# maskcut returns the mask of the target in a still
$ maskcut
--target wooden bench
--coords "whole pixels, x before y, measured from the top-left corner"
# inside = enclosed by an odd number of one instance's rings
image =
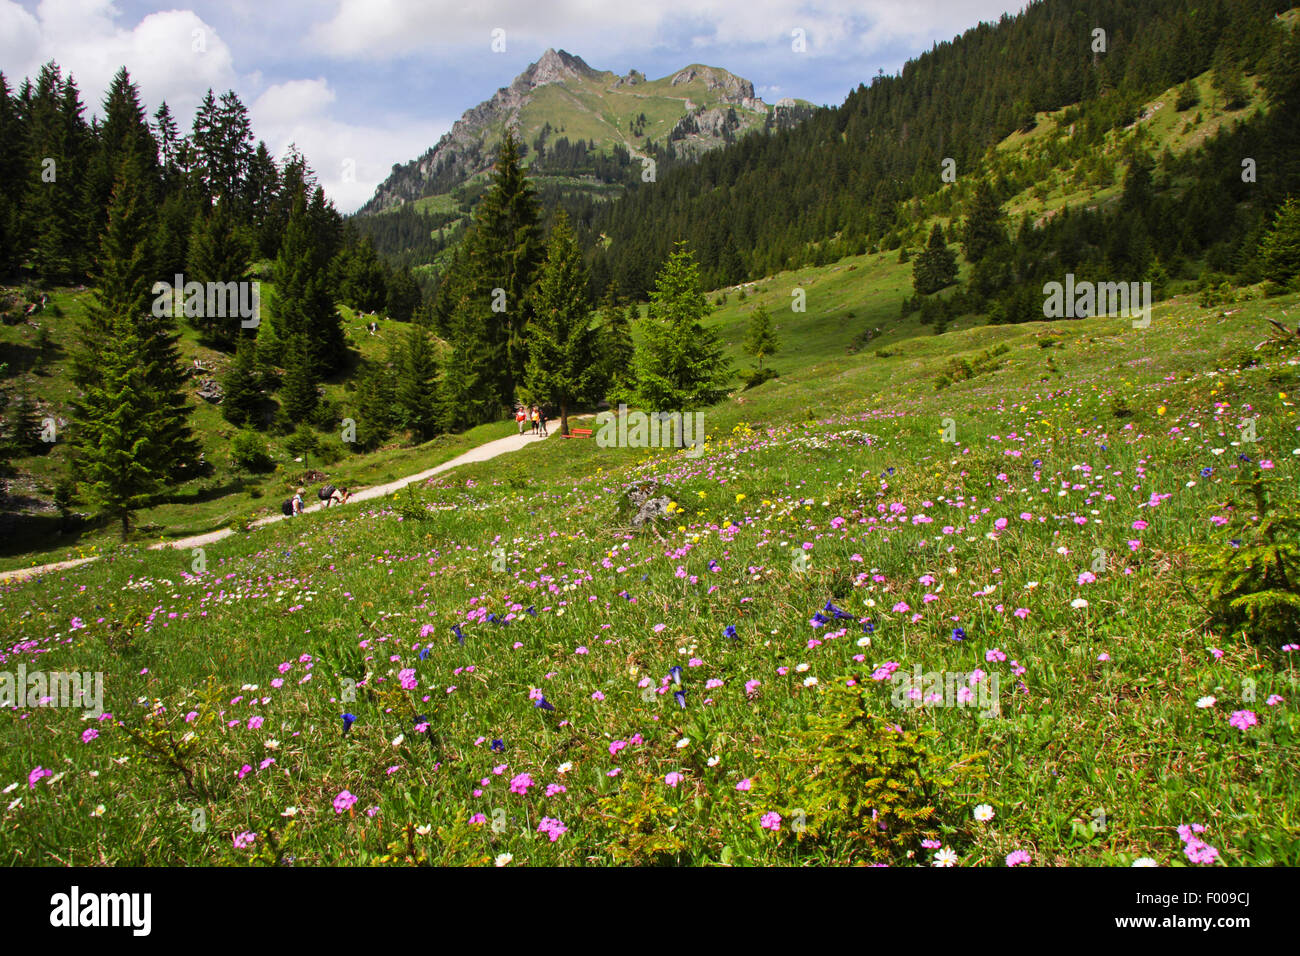
[[[569,433],[561,436],[565,438],[591,438],[593,434],[593,429],[576,428],[572,428]]]

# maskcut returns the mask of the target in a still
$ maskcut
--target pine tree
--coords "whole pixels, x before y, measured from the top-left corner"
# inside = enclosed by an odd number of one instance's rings
[[[624,308],[618,303],[617,284],[608,285],[600,310],[601,318],[599,341],[600,360],[603,367],[602,378],[605,384],[605,397],[613,405],[631,400],[635,392],[635,348],[631,331],[632,319],[635,314],[635,307],[630,305]]]
[[[703,320],[711,311],[701,286],[699,266],[685,244],[679,241],[657,276],[650,297],[649,314],[642,326],[645,338],[636,355],[638,402],[650,411],[685,413],[716,402],[724,397],[733,371],[715,331],[704,327]]]
[[[79,432],[77,468],[90,501],[120,523],[122,539],[128,536],[133,512],[144,506],[163,485],[161,473],[152,466],[157,457],[152,418],[146,411],[152,405],[143,340],[129,322],[123,322],[123,327],[106,352],[100,353],[101,373],[76,406],[74,421]]]
[[[924,296],[940,290],[955,282],[958,272],[955,254],[947,247],[942,228],[936,221],[931,231],[926,249],[917,255],[913,263],[913,280],[915,291]]]
[[[107,207],[115,180],[123,162],[129,159],[140,172],[145,202],[156,203],[161,182],[161,172],[158,166],[158,148],[149,125],[146,112],[140,101],[138,88],[123,67],[116,74],[102,104],[103,121],[96,129],[94,148],[88,157],[82,183],[83,197],[82,202],[86,212],[87,245],[94,249],[106,223]]]
[[[48,445],[41,440],[42,426],[39,410],[24,380],[14,400],[5,411],[8,427],[8,443],[12,451],[19,455],[29,455],[48,449]]]
[[[245,332],[239,335],[234,361],[229,372],[222,383],[224,392],[221,409],[224,418],[236,426],[249,425],[257,428],[261,423],[260,411],[263,403],[262,388],[263,376],[257,360],[256,340],[254,335]]]
[[[387,285],[386,310],[389,318],[399,321],[410,321],[421,300],[420,289],[409,267],[403,266],[395,270]]]
[[[524,333],[528,317],[527,293],[543,253],[539,208],[535,193],[520,164],[519,144],[512,131],[508,131],[501,145],[489,188],[475,211],[475,241],[469,245],[470,254],[478,257],[482,283],[477,292],[485,318],[492,326],[486,340],[494,356],[500,351],[503,363],[490,370],[503,406],[513,399],[517,387],[524,382],[527,357],[527,344]],[[505,310],[501,312],[491,311],[494,289],[503,289]]]
[[[755,357],[757,370],[762,371],[764,359],[778,352],[781,344],[772,326],[770,317],[764,305],[759,304],[754,310],[751,316],[744,348],[746,353]]]
[[[201,283],[241,283],[249,280],[249,249],[243,232],[238,226],[229,200],[221,199],[207,216],[196,219],[188,246],[188,266],[186,278]],[[225,347],[234,343],[242,318],[237,315],[218,316],[209,314],[206,306],[194,320],[195,327],[210,342]]]
[[[981,179],[977,184],[962,234],[963,252],[967,261],[973,264],[980,262],[986,255],[1008,242],[1001,207],[992,188],[986,180]]]
[[[407,329],[400,355],[394,396],[398,425],[411,431],[417,441],[424,442],[439,433],[440,414],[437,375],[437,365],[427,327],[419,322],[412,322]]]
[[[306,366],[313,376],[331,374],[343,366],[347,351],[341,320],[331,294],[329,280],[312,227],[305,204],[299,200],[291,214],[282,245],[273,267],[274,291],[269,308],[269,329],[259,329],[259,339],[267,358],[288,367],[291,353],[303,353],[308,359]]]
[[[182,465],[193,463],[196,446],[188,428],[189,405],[178,386],[183,377],[166,320],[149,316],[150,280],[145,254],[149,219],[143,198],[138,163],[127,156],[112,193],[107,227],[100,245],[98,286],[81,328],[80,346],[73,373],[84,394],[73,402],[73,439],[78,452],[76,466],[92,500],[121,523],[123,537],[128,533],[132,512],[145,504]]]
[[[319,404],[319,392],[310,356],[305,348],[291,348],[286,352],[285,369],[280,396],[284,415],[288,423],[296,426],[309,420]]]
[[[568,435],[568,411],[575,403],[592,399],[603,389],[601,364],[593,360],[598,344],[597,331],[591,326],[591,307],[587,297],[588,275],[566,214],[561,210],[557,215],[549,238],[546,257],[540,268],[533,293],[532,312],[527,329],[529,348],[525,382],[527,390],[536,400],[555,404],[559,407],[561,434]]]
[[[1264,277],[1285,287],[1300,274],[1300,202],[1291,197],[1278,209],[1271,229],[1264,239],[1260,251]]]
[[[391,371],[385,366],[372,366],[362,373],[355,392],[353,416],[356,422],[356,444],[359,450],[373,450],[390,436],[394,423],[394,407],[395,397]]]
[[[84,195],[78,184],[87,151],[89,134],[82,115],[84,111],[77,89],[71,77],[65,82],[57,65],[52,62],[42,66],[28,110],[28,167],[22,178],[28,185],[24,215],[29,241],[33,242],[30,252],[33,269],[38,276],[51,282],[68,282],[85,275],[89,254],[86,242],[87,211],[83,204]]]

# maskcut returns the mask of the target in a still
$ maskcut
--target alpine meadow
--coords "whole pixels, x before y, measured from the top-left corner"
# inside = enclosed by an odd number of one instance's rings
[[[11,867],[1162,867],[1181,871],[1300,866],[1300,13],[1290,0],[1077,0],[615,5],[287,4],[256,25],[213,3],[155,13],[149,4],[0,1],[0,20],[15,26],[0,52],[0,861]],[[1100,918],[1140,912],[1127,891]],[[1235,892],[1237,879],[1186,885]]]

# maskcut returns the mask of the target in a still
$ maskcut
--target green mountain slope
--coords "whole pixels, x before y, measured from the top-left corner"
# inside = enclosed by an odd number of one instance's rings
[[[732,140],[753,128],[794,123],[810,104],[788,99],[770,107],[755,95],[752,83],[723,69],[695,64],[653,81],[634,69],[622,77],[611,71],[596,71],[577,56],[551,49],[492,98],[467,111],[433,148],[417,159],[395,169],[360,213],[380,212],[428,197],[439,197],[485,173],[507,128],[515,132],[527,147],[526,162],[544,163],[549,149],[553,160],[557,140],[584,144],[592,153],[609,154],[619,151],[623,166],[647,156],[652,143],[666,149],[671,144],[674,155],[693,156]]]

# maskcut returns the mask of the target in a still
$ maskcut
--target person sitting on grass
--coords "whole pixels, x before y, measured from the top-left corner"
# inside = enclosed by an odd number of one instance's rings
[[[299,515],[303,513],[304,509],[303,495],[306,489],[298,487],[292,500],[292,515]]]

